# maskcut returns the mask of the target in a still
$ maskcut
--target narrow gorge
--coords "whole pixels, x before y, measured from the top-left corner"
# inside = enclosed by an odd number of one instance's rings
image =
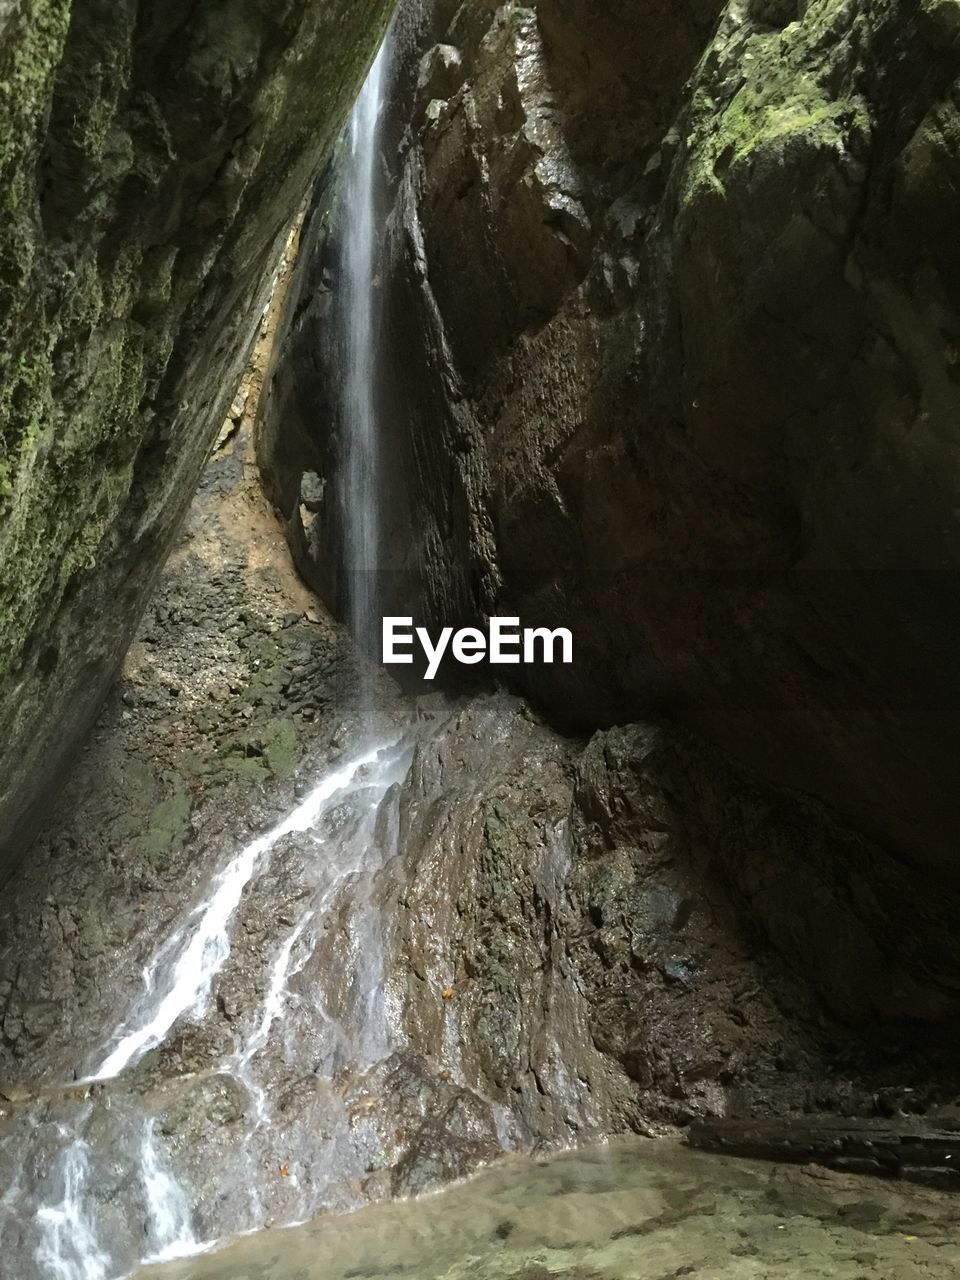
[[[960,884],[954,763],[960,756],[960,256],[960,4],[955,0],[537,0],[282,0],[15,0],[0,9],[5,224],[0,230],[0,701],[6,730],[0,750],[0,1280],[340,1280],[407,1275],[417,1280],[948,1279],[957,1269],[956,1162],[960,1161]],[[480,661],[494,619],[571,636],[571,661]],[[466,636],[427,679],[423,662],[385,662],[380,633],[387,618]]]

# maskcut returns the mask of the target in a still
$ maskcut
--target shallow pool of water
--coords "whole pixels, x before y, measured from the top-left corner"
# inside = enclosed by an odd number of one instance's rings
[[[802,1280],[930,1280],[957,1276],[960,1265],[960,1205],[954,1197],[919,1187],[806,1168],[748,1162],[696,1152],[674,1143],[636,1140],[544,1160],[509,1159],[463,1185],[418,1201],[373,1206],[346,1217],[329,1217],[304,1227],[250,1236],[213,1255],[142,1272],[143,1280],[355,1280],[406,1277],[410,1280],[649,1280],[746,1280],[790,1276]]]

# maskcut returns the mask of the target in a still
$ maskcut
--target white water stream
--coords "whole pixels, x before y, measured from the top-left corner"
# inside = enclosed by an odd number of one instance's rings
[[[124,1088],[123,1078],[186,1026],[202,1025],[222,978],[236,960],[238,920],[248,898],[275,870],[275,856],[287,837],[300,836],[295,853],[303,859],[301,891],[270,935],[266,972],[258,986],[258,1008],[243,1010],[232,1047],[202,1073],[217,1098],[243,1095],[243,1130],[232,1135],[231,1172],[221,1182],[238,1206],[214,1217],[230,1234],[257,1229],[276,1217],[269,1189],[261,1191],[264,1147],[278,1130],[264,1055],[282,1064],[295,1057],[284,1021],[308,998],[313,1061],[292,1065],[323,1080],[345,1064],[373,1063],[390,1052],[392,1040],[381,992],[384,928],[363,881],[394,854],[377,821],[385,796],[408,768],[413,743],[403,740],[369,747],[325,775],[299,805],[271,830],[248,843],[218,869],[143,970],[142,992],[97,1053],[80,1092],[94,1088],[88,1105],[54,1104],[49,1112],[21,1119],[23,1137],[0,1208],[0,1256],[17,1258],[17,1280],[113,1280],[145,1262],[178,1258],[210,1248],[216,1240],[197,1238],[194,1193],[173,1167],[163,1119],[137,1091]],[[378,546],[374,346],[375,177],[385,53],[381,50],[355,107],[350,127],[352,166],[346,197],[343,298],[349,446],[345,460],[346,561],[350,580],[350,613],[357,637],[369,638],[375,604]],[[311,960],[335,910],[342,926],[345,901],[349,923],[342,964],[349,973],[347,1011],[322,1007],[323,994],[294,992],[297,977]],[[316,1213],[325,1182],[336,1174],[322,1168],[303,1189],[282,1165],[282,1176],[297,1188],[296,1219]]]
[[[155,1137],[156,1121],[152,1119],[145,1126],[141,1156],[144,1188],[148,1210],[147,1237],[150,1244],[149,1262],[168,1261],[196,1253],[199,1246],[192,1229],[190,1206],[185,1192],[167,1166]]]
[[[384,77],[388,54],[385,46],[377,57],[358,100],[350,124],[351,164],[345,196],[350,221],[345,233],[339,313],[344,342],[345,378],[344,395],[345,425],[344,491],[342,497],[349,617],[353,634],[364,648],[375,639],[375,611],[378,595],[377,577],[381,565],[378,512],[381,484],[376,399],[377,387],[375,331],[378,313],[375,271],[377,244],[377,162]]]
[[[62,1154],[53,1173],[54,1181],[60,1183],[59,1198],[55,1203],[40,1207],[37,1220],[43,1232],[36,1259],[44,1273],[57,1280],[107,1280],[109,1259],[100,1249],[90,1206],[85,1193],[89,1183],[89,1149],[86,1142],[78,1139],[69,1144]]]
[[[215,879],[207,896],[198,904],[159,951],[145,971],[143,995],[131,1019],[117,1033],[118,1042],[88,1079],[97,1081],[113,1079],[160,1043],[178,1020],[186,1014],[201,1017],[215,977],[222,969],[231,951],[229,927],[244,890],[268,854],[285,835],[305,831],[317,823],[330,801],[342,795],[364,769],[378,759],[378,748],[367,752],[326,777],[296,809],[271,831],[248,844]]]

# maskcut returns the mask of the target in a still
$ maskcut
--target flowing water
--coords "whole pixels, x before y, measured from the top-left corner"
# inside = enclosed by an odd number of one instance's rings
[[[150,1119],[145,1125],[141,1158],[145,1197],[148,1209],[146,1232],[150,1247],[149,1260],[162,1261],[195,1253],[201,1247],[193,1234],[191,1208],[186,1193],[172,1174],[159,1147],[156,1136],[156,1119]]]
[[[210,1248],[220,1235],[255,1230],[271,1219],[302,1220],[325,1207],[350,1161],[345,1153],[332,1158],[346,1124],[334,1098],[325,1100],[327,1136],[315,1149],[317,1167],[310,1176],[287,1184],[282,1216],[260,1188],[265,1153],[280,1125],[272,1110],[271,1081],[287,1055],[285,1035],[273,1033],[277,1022],[310,1022],[314,1072],[322,1080],[345,1062],[358,1066],[368,1054],[389,1052],[390,1037],[378,999],[377,945],[370,938],[386,929],[385,921],[373,920],[363,881],[394,854],[393,828],[383,820],[389,793],[408,770],[413,740],[403,739],[370,749],[330,772],[276,828],[245,846],[219,871],[144,971],[144,992],[108,1042],[87,1082],[17,1113],[1,1147],[7,1191],[0,1202],[0,1239],[6,1259],[15,1259],[17,1280],[110,1280],[148,1259],[168,1259]],[[296,911],[272,921],[259,1004],[237,1022],[235,1040],[200,1073],[187,1073],[142,1091],[127,1080],[176,1026],[202,1024],[216,983],[227,981],[236,934],[243,935],[243,904],[262,882],[289,874],[282,864],[294,854]],[[216,1166],[218,1193],[227,1203],[198,1212],[198,1163],[203,1163],[203,1150],[194,1151],[175,1168],[168,1151],[172,1112],[191,1116],[190,1090],[213,1089],[215,1096],[234,1100],[236,1119],[222,1148],[208,1153]],[[327,1010],[319,992],[300,1009],[290,987],[322,937],[328,914],[335,910],[348,921],[349,946],[339,960],[346,994],[343,1009]]]
[[[53,1165],[51,1181],[57,1186],[56,1199],[39,1207],[36,1215],[41,1237],[36,1252],[36,1260],[42,1271],[58,1280],[103,1280],[110,1259],[101,1251],[97,1238],[96,1224],[85,1194],[90,1174],[88,1145],[80,1139],[74,1139],[65,1127],[61,1133],[67,1144]]]
[[[366,649],[375,641],[378,568],[381,564],[378,517],[381,476],[376,405],[377,386],[376,345],[377,297],[375,268],[378,239],[377,210],[377,157],[384,82],[389,53],[389,38],[376,58],[355,107],[350,124],[351,165],[346,184],[342,282],[338,299],[340,324],[344,346],[344,375],[345,449],[342,502],[349,615],[353,637]]]
[[[247,845],[215,878],[209,892],[177,928],[144,971],[144,993],[131,1018],[116,1032],[116,1044],[87,1079],[94,1081],[112,1080],[162,1041],[179,1018],[188,1014],[201,1018],[213,981],[231,954],[229,927],[246,887],[271,850],[288,834],[310,830],[332,799],[343,794],[366,767],[376,762],[378,751],[373,749],[327,776],[304,801],[273,830]],[[252,1038],[250,1052],[245,1051],[240,1060],[245,1062],[265,1038],[286,979],[289,960],[300,926],[281,949],[264,1014],[266,1021]]]

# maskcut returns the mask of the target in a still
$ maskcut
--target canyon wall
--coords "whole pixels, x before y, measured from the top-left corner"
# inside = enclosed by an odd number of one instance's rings
[[[815,797],[906,863],[955,881],[959,800],[953,778],[960,745],[957,460],[960,455],[960,250],[960,7],[947,0],[714,0],[542,1],[535,6],[442,0],[401,11],[384,151],[386,242],[381,270],[381,415],[392,482],[384,525],[385,598],[426,622],[468,622],[494,612],[575,630],[576,666],[524,670],[518,683],[558,720],[590,728],[655,715],[683,723],[767,780]],[[340,517],[335,498],[341,428],[335,314],[339,265],[336,167],[318,189],[287,334],[262,421],[260,461],[302,573],[334,602]]]
[[[236,390],[290,224],[338,132],[387,19],[388,0],[293,0],[280,4],[235,0],[199,6],[182,1],[20,0],[0,12],[0,89],[4,115],[0,176],[5,212],[0,238],[0,718],[0,875],[14,866],[102,699],[194,491],[203,464]]]

